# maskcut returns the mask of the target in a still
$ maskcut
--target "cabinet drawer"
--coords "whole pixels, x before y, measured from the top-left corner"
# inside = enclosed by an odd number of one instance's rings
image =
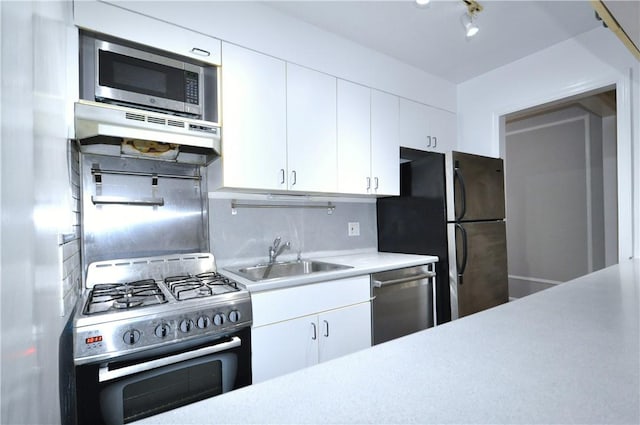
[[[369,275],[322,282],[301,286],[257,293],[252,295],[253,326],[257,327],[281,321],[364,302],[370,300],[370,282]]]

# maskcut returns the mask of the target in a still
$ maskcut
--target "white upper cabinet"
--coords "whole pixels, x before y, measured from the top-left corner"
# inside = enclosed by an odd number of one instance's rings
[[[429,134],[428,110],[426,105],[405,99],[399,99],[399,122],[400,146],[422,150],[427,150],[427,138]]]
[[[337,192],[337,147],[336,124],[336,89],[337,79],[329,75],[303,67],[287,63],[287,143],[288,165],[288,190],[307,192]]]
[[[456,144],[456,121],[455,114],[406,99],[400,99],[400,146],[416,149],[441,152],[454,149]]]
[[[222,48],[222,105],[222,186],[232,188],[278,190],[286,190],[287,149],[286,128],[286,65],[284,61],[227,43],[223,43]]]
[[[339,193],[387,195],[399,195],[399,98],[395,96],[342,80],[338,80],[338,187]]]
[[[372,187],[371,180],[371,165],[370,161],[371,151],[371,89],[363,86],[342,80],[338,80],[337,96],[338,180],[338,191],[342,193],[365,194],[369,193]]]
[[[399,136],[399,97],[376,90],[372,90],[371,95],[371,193],[379,195],[399,195]]]
[[[221,41],[217,39],[158,20],[108,4],[97,1],[74,1],[74,24],[81,28],[116,37],[195,59],[201,62],[220,65],[221,61]]]
[[[450,112],[444,110],[433,108],[431,108],[430,114],[431,118],[430,122],[432,139],[431,140],[431,149],[443,153],[447,151],[455,150],[457,147],[457,124],[456,115]]]

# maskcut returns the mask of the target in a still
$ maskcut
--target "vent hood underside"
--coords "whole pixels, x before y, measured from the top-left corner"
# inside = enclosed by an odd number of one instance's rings
[[[108,104],[82,100],[75,103],[75,128],[76,138],[82,146],[99,145],[118,145],[125,140],[137,140],[166,143],[176,145],[182,156],[202,156],[206,164],[221,154],[220,127],[212,123],[183,117]],[[192,158],[186,162],[195,162]]]

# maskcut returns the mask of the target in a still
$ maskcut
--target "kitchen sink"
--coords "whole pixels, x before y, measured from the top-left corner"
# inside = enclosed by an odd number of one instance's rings
[[[261,264],[250,266],[246,266],[234,268],[225,269],[255,282],[286,277],[292,277],[311,274],[312,273],[327,272],[352,268],[351,266],[308,260],[296,260],[287,262],[278,262],[270,264]]]

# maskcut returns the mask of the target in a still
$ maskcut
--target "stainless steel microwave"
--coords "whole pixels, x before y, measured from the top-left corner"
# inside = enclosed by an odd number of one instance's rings
[[[215,66],[196,63],[190,60],[154,49],[131,44],[125,41],[98,36],[90,33],[82,33],[80,47],[80,70],[81,82],[80,87],[81,99],[103,102],[173,114],[218,123],[217,104],[217,70]]]

